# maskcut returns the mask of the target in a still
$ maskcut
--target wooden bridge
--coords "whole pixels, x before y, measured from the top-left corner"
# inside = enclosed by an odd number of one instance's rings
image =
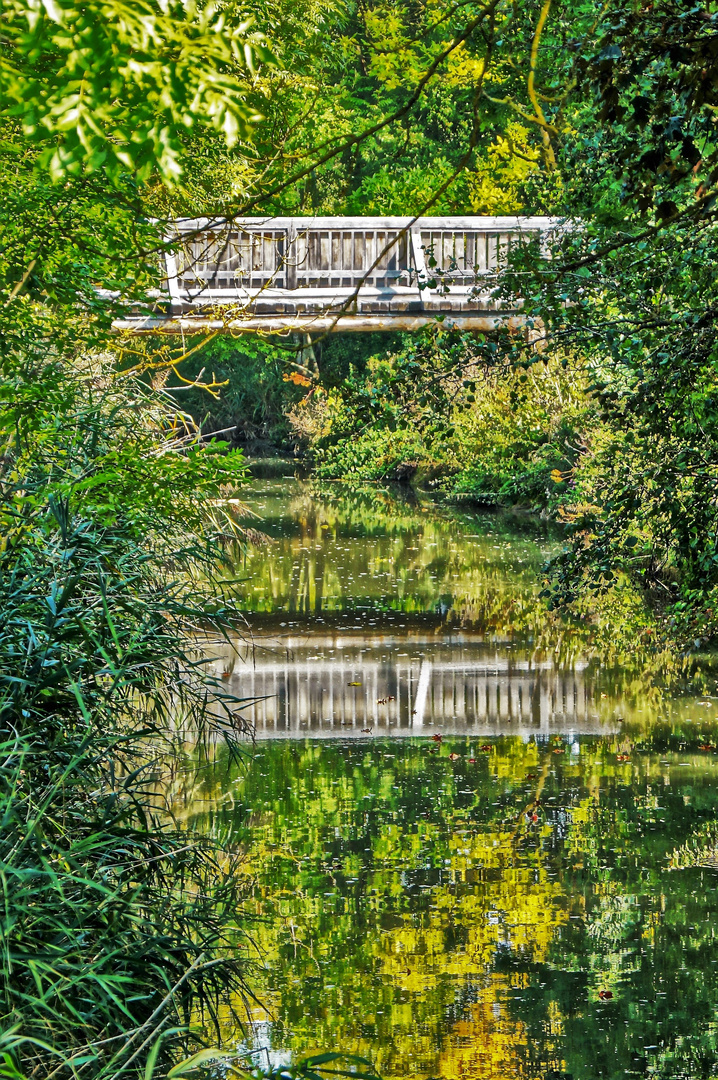
[[[495,299],[496,278],[513,246],[534,241],[545,252],[549,236],[562,226],[559,220],[546,217],[302,218],[275,217],[228,222],[205,219],[176,221],[168,240],[173,246],[165,258],[166,282],[153,311],[134,312],[115,324],[117,330],[136,333],[253,332],[314,334],[334,331],[413,330],[442,316],[446,323],[464,329],[490,331],[501,325],[521,322],[519,297],[513,303]]]

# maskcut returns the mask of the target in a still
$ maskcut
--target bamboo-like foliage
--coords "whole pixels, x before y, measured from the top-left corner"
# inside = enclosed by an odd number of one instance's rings
[[[213,635],[226,634],[234,615],[212,583],[222,548],[216,525],[226,532],[232,517],[221,510],[227,484],[241,478],[241,457],[207,452],[165,407],[162,395],[85,370],[42,363],[27,379],[27,369],[15,371],[16,387],[35,399],[35,410],[17,409],[22,392],[1,412],[5,450],[0,471],[0,850],[0,1028],[0,1075],[130,1077],[163,1067],[203,1036],[190,1025],[209,1026],[226,989],[243,990],[242,972],[229,949],[240,899],[227,853],[173,821],[157,784],[183,738],[227,738],[234,745],[243,725],[238,707],[206,673]],[[62,376],[62,398],[50,391]],[[44,379],[49,393],[37,396]]]

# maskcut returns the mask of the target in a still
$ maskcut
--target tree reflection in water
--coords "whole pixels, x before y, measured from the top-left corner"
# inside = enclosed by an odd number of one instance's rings
[[[715,757],[664,728],[647,737],[582,737],[580,741],[498,738],[483,750],[466,739],[347,742],[270,741],[257,745],[253,765],[246,773],[214,773],[187,809],[199,827],[244,832],[250,912],[258,918],[251,931],[258,947],[257,990],[272,1020],[263,1037],[275,1049],[297,1054],[337,1047],[371,1057],[385,1076],[512,1078],[712,1075],[717,1062],[715,1012],[718,1007],[715,870],[702,867],[700,849],[685,869],[671,870],[668,857],[703,821],[716,816]]]
[[[232,691],[264,698],[253,714],[266,738],[253,747],[251,767],[203,770],[177,799],[176,809],[194,828],[224,836],[243,852],[248,901],[238,921],[251,924],[257,997],[255,1043],[285,1057],[338,1049],[370,1057],[384,1076],[484,1080],[695,1078],[717,1075],[718,984],[716,728],[704,687],[716,684],[708,666],[696,677],[702,695],[665,693],[667,670],[675,687],[687,671],[646,645],[635,603],[618,590],[611,610],[569,623],[547,612],[538,598],[537,573],[553,541],[539,522],[470,513],[375,491],[320,490],[285,481],[257,483],[246,496],[274,543],[237,556],[236,571],[255,639],[242,664],[218,654],[218,671]],[[423,737],[416,737],[417,702],[422,703]]]

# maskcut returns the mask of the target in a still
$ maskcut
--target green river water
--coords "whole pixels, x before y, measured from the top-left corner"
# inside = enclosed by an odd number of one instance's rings
[[[537,596],[540,567],[560,540],[534,518],[473,513],[413,495],[314,487],[286,480],[254,480],[246,499],[272,543],[250,550],[235,569],[253,640],[218,656],[217,667],[230,690],[244,698],[258,735],[245,768],[217,768],[196,787],[185,811],[196,826],[241,846],[246,884],[247,960],[257,998],[243,1045],[274,1064],[337,1048],[369,1057],[384,1077],[593,1080],[598,1078],[718,1076],[718,790],[715,680],[698,694],[658,692],[640,640],[612,650],[611,631],[580,623],[568,630],[549,618]]]

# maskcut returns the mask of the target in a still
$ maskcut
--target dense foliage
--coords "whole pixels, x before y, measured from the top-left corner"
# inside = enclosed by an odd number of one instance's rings
[[[117,307],[143,298],[157,281],[156,252],[162,240],[141,184],[174,177],[187,123],[218,122],[246,101],[236,74],[226,69],[231,45],[246,38],[241,22],[185,8],[14,4],[6,11],[0,36],[2,113],[0,297],[0,861],[3,885],[0,976],[3,1076],[148,1075],[208,1036],[223,992],[242,985],[235,952],[226,948],[236,922],[238,895],[229,852],[187,832],[171,815],[165,794],[168,771],[183,737],[235,740],[243,725],[237,707],[206,673],[212,640],[235,620],[213,584],[224,538],[237,536],[231,502],[244,473],[242,455],[200,445],[192,422],[160,389],[173,356],[135,353],[121,363],[108,332]]]
[[[227,696],[204,675],[207,639],[229,625],[231,612],[212,588],[213,551],[223,527],[223,485],[236,485],[242,474],[241,458],[208,453],[177,430],[172,412],[138,387],[101,385],[110,373],[97,362],[72,373],[58,364],[13,373],[6,357],[5,376],[14,375],[15,401],[3,409],[2,550],[0,557],[0,721],[3,750],[0,849],[4,887],[1,1015],[29,1075],[47,1075],[69,1058],[93,1063],[93,1076],[144,1063],[149,1049],[169,1047],[194,1011],[209,1020],[226,985],[240,986],[237,965],[224,948],[239,901],[226,858],[212,844],[188,835],[168,814],[161,786],[176,741],[215,733],[233,739],[243,726]],[[208,694],[217,701],[219,712],[207,713]]]
[[[183,134],[195,125],[207,124],[221,132],[231,147],[258,116],[250,98],[250,79],[257,60],[268,56],[260,37],[250,29],[252,20],[225,6],[176,2],[160,4],[139,0],[127,5],[111,0],[74,5],[70,0],[46,0],[45,4],[13,0],[4,9],[2,39],[6,61],[0,67],[0,92],[3,102],[3,115],[18,118],[25,140],[41,149],[41,159],[54,179],[101,170],[106,181],[130,175],[136,180],[146,180],[158,172],[166,180],[175,182],[182,172]]]
[[[501,5],[451,53],[413,111],[402,162],[433,132],[450,142],[455,152],[442,151],[449,172],[442,172],[438,147],[433,144],[432,204],[412,169],[402,169],[401,190],[374,148],[375,134],[357,149],[354,175],[362,201],[346,201],[338,155],[311,174],[314,194],[298,208],[420,211],[424,207],[549,211],[565,218],[568,227],[556,241],[551,264],[525,256],[496,287],[499,293],[524,295],[532,342],[510,335],[483,340],[437,331],[358,358],[340,388],[324,375],[321,352],[301,396],[293,389],[280,401],[283,443],[305,451],[323,475],[367,479],[405,478],[418,468],[451,491],[494,502],[516,502],[549,509],[565,521],[573,538],[567,552],[554,564],[548,591],[553,604],[572,604],[584,591],[604,592],[626,573],[662,615],[665,631],[691,647],[714,636],[718,569],[716,504],[716,371],[714,290],[716,179],[716,14],[709,5],[655,4],[646,12],[617,0],[597,13],[578,4]],[[364,27],[375,27],[358,87],[402,110],[445,39],[454,11],[430,33],[412,35],[407,11],[364,15]],[[434,126],[426,105],[440,89],[454,125]],[[362,180],[363,157],[374,155],[372,177]],[[507,162],[515,171],[516,184],[506,183]],[[382,145],[392,146],[389,127],[381,132]],[[460,99],[470,83],[475,97]],[[481,189],[478,202],[466,194]]]
[[[600,408],[603,433],[592,441],[570,481],[571,495],[567,513],[574,539],[571,549],[557,564],[552,596],[558,601],[571,600],[588,585],[595,590],[608,589],[620,571],[628,570],[667,615],[675,633],[691,643],[715,635],[714,591],[718,582],[715,415],[718,389],[713,273],[716,256],[715,197],[716,13],[708,6],[659,3],[639,16],[628,6],[612,5],[581,49],[576,68],[580,94],[574,107],[578,134],[565,136],[568,206],[584,223],[563,239],[554,271],[535,274],[530,309],[550,313],[552,350],[579,350],[591,368],[593,394]]]
[[[181,724],[213,724],[209,701],[223,696],[204,676],[197,629],[226,628],[232,613],[213,586],[223,538],[236,534],[231,506],[242,471],[241,455],[199,441],[194,422],[261,436],[304,451],[323,476],[405,478],[420,467],[453,494],[548,508],[568,522],[573,542],[555,564],[548,592],[556,605],[609,589],[621,575],[643,588],[682,643],[714,637],[718,580],[716,308],[712,269],[716,259],[718,19],[712,5],[659,0],[646,10],[615,0],[598,11],[583,2],[361,3],[265,1],[249,16],[237,4],[11,2],[0,27],[0,353],[1,515],[0,852],[5,895],[0,966],[0,1015],[9,1035],[7,1069],[48,1076],[70,1056],[95,1070],[141,1074],[169,1061],[195,1015],[217,1008],[219,986],[240,977],[224,960],[223,904],[237,904],[222,857],[171,822],[152,779]],[[549,212],[569,221],[548,263],[529,254],[495,287],[523,295],[533,333],[480,339],[434,329],[420,338],[363,343],[193,343],[117,342],[111,320],[128,304],[155,304],[165,218],[176,213],[279,211],[304,213]]]

